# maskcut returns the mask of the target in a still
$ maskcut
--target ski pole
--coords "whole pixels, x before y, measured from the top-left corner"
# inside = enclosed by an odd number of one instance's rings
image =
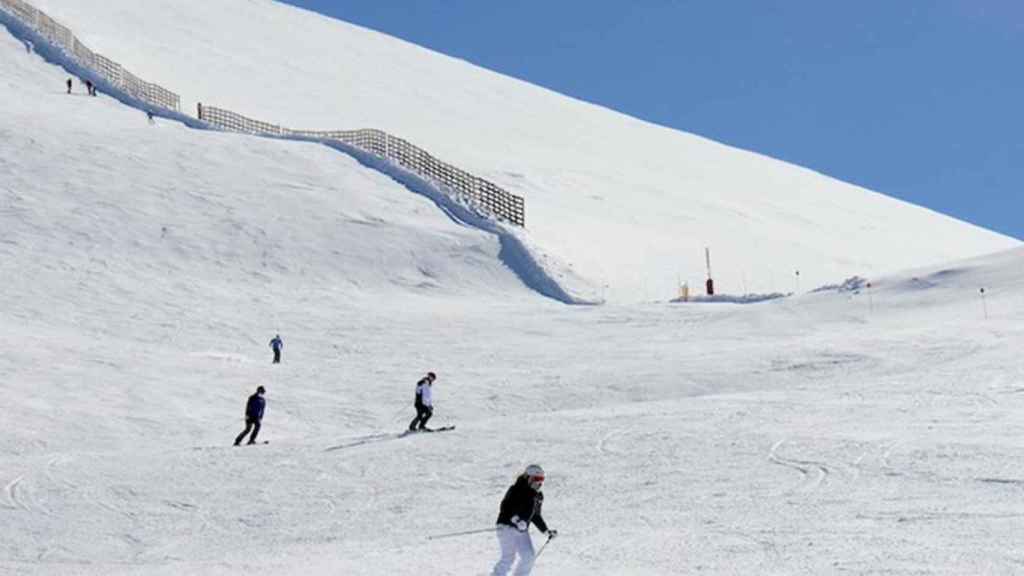
[[[431,535],[426,538],[429,540],[433,540],[456,537],[491,532],[495,531],[497,526],[489,528],[450,533]]]
[[[546,540],[538,550],[534,557],[534,563],[538,559],[546,547],[552,540],[553,536],[549,534]]]

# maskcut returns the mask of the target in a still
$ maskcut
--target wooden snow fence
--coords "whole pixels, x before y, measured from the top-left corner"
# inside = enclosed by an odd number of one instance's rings
[[[512,194],[493,183],[436,158],[425,150],[403,139],[376,129],[321,131],[295,130],[253,119],[225,109],[203,105],[201,119],[212,125],[225,130],[250,134],[283,137],[291,137],[340,142],[360,149],[391,161],[410,172],[439,184],[457,197],[483,209],[498,218],[518,226],[525,226],[525,207],[523,198]]]

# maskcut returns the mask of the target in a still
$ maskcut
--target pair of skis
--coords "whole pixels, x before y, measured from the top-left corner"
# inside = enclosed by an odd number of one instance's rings
[[[325,451],[329,452],[339,450],[352,448],[363,445],[395,440],[421,433],[430,433],[443,432],[455,430],[455,425],[450,425],[437,428],[418,430],[406,430],[400,433],[388,433],[374,434],[353,439],[348,442],[327,448]]]
[[[450,431],[455,429],[455,425],[449,425],[438,428],[433,428],[411,429],[407,430],[406,434],[418,433],[423,432],[429,433]]]

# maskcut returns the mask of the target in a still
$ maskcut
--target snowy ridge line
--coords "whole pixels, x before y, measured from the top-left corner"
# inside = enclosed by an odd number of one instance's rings
[[[147,104],[174,112],[180,110],[180,97],[173,92],[156,84],[145,81],[124,69],[120,64],[93,51],[78,39],[70,29],[60,24],[44,12],[22,0],[0,0],[0,8],[6,11],[26,27],[34,31],[51,45],[57,47],[84,69],[89,71],[93,74],[80,74],[80,77],[95,80],[101,78],[110,85]]]
[[[366,167],[387,175],[411,191],[431,199],[449,218],[463,225],[476,228],[497,236],[501,246],[499,257],[529,288],[545,296],[566,304],[598,304],[602,302],[591,289],[566,286],[555,277],[568,275],[558,265],[548,262],[548,258],[530,247],[520,233],[521,226],[508,226],[485,211],[479,210],[483,205],[465,194],[453,194],[442,189],[443,181],[433,180],[382,155],[336,137],[325,138],[320,135],[334,136],[339,133],[289,131],[279,135],[267,133],[261,136],[297,141],[320,143],[351,156]],[[21,0],[0,0],[0,22],[17,38],[29,45],[37,55],[83,79],[91,79],[103,93],[130,107],[150,112],[157,116],[179,122],[193,129],[206,130],[223,130],[210,123],[134,96],[76,59],[60,45],[54,43],[22,18],[32,14],[43,14]],[[483,190],[493,185],[473,176]],[[395,150],[407,155],[405,146],[396,146]],[[391,142],[406,142],[392,137]],[[15,13],[13,6],[18,6],[21,12]],[[364,134],[368,131],[352,131]]]
[[[201,120],[215,127],[228,131],[289,139],[298,137],[318,141],[337,141],[360,149],[390,161],[418,175],[432,180],[461,200],[510,223],[521,227],[525,226],[525,210],[524,199],[505,190],[491,182],[438,159],[427,151],[405,140],[377,129],[337,130],[328,131],[296,130],[253,119],[226,109],[199,104],[197,114]]]

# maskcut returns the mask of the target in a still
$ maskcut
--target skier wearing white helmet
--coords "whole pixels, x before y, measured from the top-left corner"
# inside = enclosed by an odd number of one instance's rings
[[[544,497],[541,488],[545,479],[544,470],[538,464],[530,464],[517,478],[515,482],[507,491],[501,503],[496,532],[502,554],[492,571],[492,576],[507,576],[518,555],[519,559],[514,576],[526,576],[531,572],[536,554],[528,531],[531,523],[550,538],[555,538],[557,531],[549,529],[542,516],[541,511]]]

